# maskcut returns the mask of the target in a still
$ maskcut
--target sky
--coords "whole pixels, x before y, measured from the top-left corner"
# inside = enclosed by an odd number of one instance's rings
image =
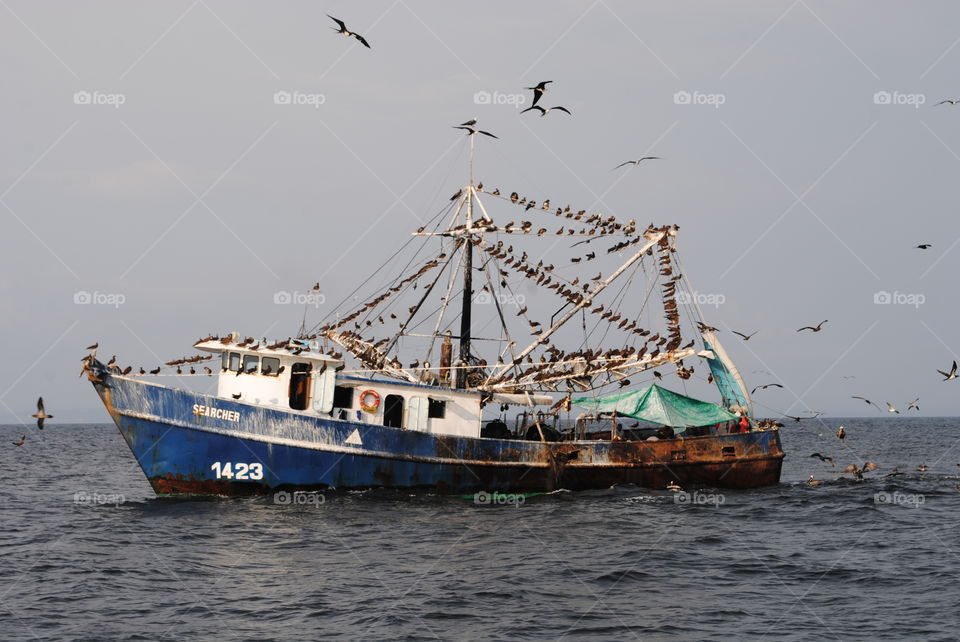
[[[52,414],[65,421],[104,421],[108,417],[87,381],[78,378],[85,345],[100,342],[100,356],[117,355],[120,363],[147,366],[188,354],[199,336],[236,330],[245,335],[284,337],[296,333],[305,310],[277,293],[303,294],[320,281],[325,303],[309,307],[308,321],[318,321],[441,207],[467,179],[467,137],[450,126],[474,117],[500,139],[478,139],[475,174],[486,185],[656,225],[676,223],[684,269],[749,386],[778,381],[785,387],[757,392],[758,412],[819,410],[834,416],[881,414],[851,395],[904,407],[919,396],[920,415],[958,415],[957,381],[940,381],[959,348],[955,286],[960,257],[955,175],[960,168],[960,107],[935,103],[960,97],[955,71],[960,64],[959,6],[948,2],[814,2],[421,2],[36,2],[1,0],[0,46],[5,91],[0,94],[0,293],[6,366],[0,374],[0,424],[27,421],[40,394]],[[525,113],[532,84],[553,80],[541,104],[566,106],[573,115]],[[371,49],[334,32],[329,13],[368,39]],[[611,172],[622,161],[650,154],[663,159]],[[829,319],[817,335],[795,330]],[[758,333],[747,343],[729,330]]]

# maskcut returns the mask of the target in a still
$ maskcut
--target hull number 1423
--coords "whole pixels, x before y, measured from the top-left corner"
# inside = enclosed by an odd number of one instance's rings
[[[263,467],[261,463],[248,463],[214,462],[211,466],[211,468],[218,479],[247,480],[252,480],[254,481],[263,479]]]

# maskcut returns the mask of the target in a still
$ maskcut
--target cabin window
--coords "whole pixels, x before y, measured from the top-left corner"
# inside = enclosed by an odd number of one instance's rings
[[[354,387],[336,386],[334,389],[333,406],[339,408],[353,408],[354,391]]]
[[[383,425],[390,427],[401,428],[402,426],[404,403],[404,398],[400,395],[389,394],[385,397],[383,405],[384,418]]]
[[[291,371],[289,389],[289,405],[291,409],[298,410],[303,410],[307,409],[309,400],[310,378],[311,365],[308,363],[299,362],[292,364]]]
[[[446,401],[433,399],[429,399],[428,412],[428,417],[435,419],[444,419],[445,417]]]
[[[259,362],[259,357],[255,355],[245,355],[243,359],[243,372],[248,373],[253,373],[257,371]]]
[[[223,371],[229,370],[229,352],[223,352],[221,357],[222,359],[221,367]]]
[[[264,357],[261,361],[261,374],[269,376],[278,376],[280,360],[278,358]]]
[[[241,355],[239,353],[231,352],[229,355],[229,370],[234,371],[238,371],[240,367],[240,359]]]

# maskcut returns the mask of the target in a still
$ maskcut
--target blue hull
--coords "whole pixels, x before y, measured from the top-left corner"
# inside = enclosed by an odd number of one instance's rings
[[[661,488],[671,481],[690,486],[753,487],[778,483],[783,455],[777,430],[656,442],[544,442],[447,436],[316,416],[290,410],[268,408],[161,386],[99,370],[94,377],[94,386],[157,494],[258,494],[280,489],[430,488],[442,492],[462,493],[479,491],[524,492],[596,488],[625,483]]]

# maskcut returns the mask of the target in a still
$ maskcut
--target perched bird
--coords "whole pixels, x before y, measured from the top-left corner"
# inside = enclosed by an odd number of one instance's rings
[[[824,481],[815,479],[813,475],[810,475],[805,483],[811,487],[817,487],[822,485]]]
[[[535,106],[542,95],[547,89],[546,85],[553,82],[549,80],[547,81],[542,81],[533,87],[526,87],[525,89],[534,91],[532,105]]]
[[[647,156],[634,160],[629,160],[622,163],[615,167],[610,171],[613,171],[622,167],[629,164],[638,165],[645,160],[650,160],[661,159],[661,157],[651,156]]]
[[[95,351],[98,347],[98,342],[90,346],[87,346],[86,349],[90,351]]]
[[[928,249],[933,246],[930,244],[924,243],[926,244],[921,244],[916,246],[916,249]]]
[[[944,376],[944,381],[945,381],[957,378],[957,362],[953,361],[951,369],[949,373],[943,371],[937,370],[938,373]]]
[[[242,395],[242,393],[237,393],[231,395],[233,399],[240,399]]]
[[[18,447],[21,446],[25,443],[26,435],[23,435],[18,441],[12,442],[11,442],[13,445]]]
[[[805,330],[810,330],[815,333],[821,331],[823,325],[829,320],[825,320],[821,322],[816,326],[806,326],[799,329],[796,331],[799,332]]]
[[[832,467],[835,466],[835,460],[831,457],[823,455],[819,453],[814,453],[809,456],[811,457],[815,457],[819,459],[824,462],[829,462]]]
[[[452,128],[462,129],[467,131],[467,135],[471,136],[479,133],[493,138],[498,139],[498,137],[491,133],[468,126],[455,126]]]
[[[150,371],[150,374],[155,375],[160,373],[161,369],[159,366],[158,367]]]
[[[918,398],[908,403],[909,404],[906,410],[914,409],[918,411],[920,410],[918,403],[919,399],[920,398]]]
[[[653,373],[654,377],[658,380],[662,380],[662,375],[661,373],[657,371],[653,371]]]
[[[462,126],[466,126],[470,127],[474,125],[478,122],[478,118],[473,118],[469,120],[460,124]]]
[[[39,396],[37,404],[37,413],[32,415],[32,417],[37,419],[37,423],[38,429],[42,430],[44,427],[44,423],[45,419],[53,418],[53,416],[46,413],[44,405],[43,398]]]
[[[842,426],[839,426],[835,434],[838,439],[842,440],[846,437],[846,432],[844,426],[840,425]]]
[[[741,333],[737,331],[732,331],[734,335],[735,334],[739,336],[745,341],[747,341],[759,331],[756,331],[748,335],[746,334]]]
[[[568,109],[562,106],[554,106],[549,108],[545,108],[537,105],[534,105],[530,107],[521,111],[523,113],[533,110],[539,110],[541,113],[541,117],[545,116],[548,112],[555,110],[562,111],[572,116],[572,114]]]
[[[344,22],[327,14],[333,21],[337,23],[338,27],[333,27],[334,30],[343,35],[350,37],[354,37],[367,48],[371,48],[369,44],[365,38],[359,34],[349,31],[346,27]]]
[[[900,414],[899,410],[896,409],[893,405],[888,402],[886,402],[888,412],[896,414]]]

